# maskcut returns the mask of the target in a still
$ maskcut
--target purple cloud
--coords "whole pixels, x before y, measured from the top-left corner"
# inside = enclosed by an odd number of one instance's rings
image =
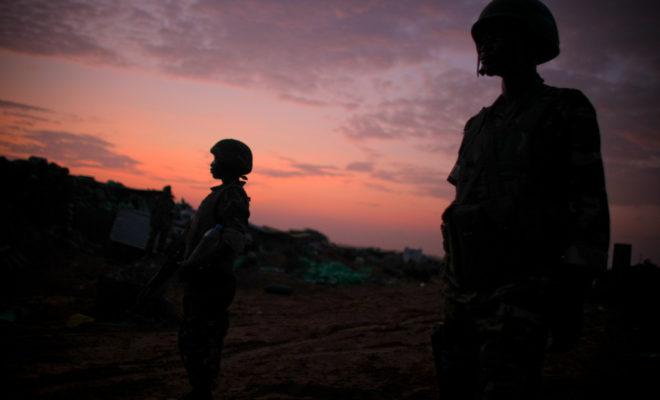
[[[86,167],[105,168],[137,172],[138,161],[130,157],[116,152],[113,144],[94,135],[47,129],[35,129],[34,126],[41,126],[42,123],[59,124],[58,118],[63,116],[55,111],[33,105],[5,100],[0,100],[0,112],[9,119],[0,122],[0,151],[4,154],[12,156],[21,157],[36,155],[51,159],[71,167]],[[45,113],[53,119],[41,117]]]
[[[637,0],[625,3],[617,0],[593,0],[587,1],[553,0],[548,2],[559,24],[562,53],[554,64],[557,68],[615,80],[646,81],[658,82],[660,67],[660,59],[656,56],[660,34],[660,28],[656,17],[660,11],[660,3],[654,0]]]
[[[114,152],[112,144],[96,136],[59,131],[38,130],[19,134],[0,133],[0,148],[4,153],[14,156],[26,156],[30,155],[45,156],[71,167],[86,167],[105,168],[131,171],[136,172],[139,162],[131,157]]]
[[[27,54],[55,56],[108,65],[131,65],[186,77],[215,80],[236,85],[274,89],[287,96],[307,98],[310,91],[327,95],[328,90],[339,87],[349,88],[358,75],[387,70],[400,66],[420,64],[434,59],[434,49],[438,44],[451,49],[461,48],[463,41],[456,32],[463,32],[472,12],[466,14],[463,5],[476,12],[479,6],[470,1],[445,4],[435,1],[378,1],[374,2],[332,1],[222,1],[170,2],[150,1],[137,3],[126,1],[111,3],[100,1],[79,2],[71,0],[50,1],[24,0],[3,3],[0,9],[0,48]],[[345,99],[333,99],[350,104]]]
[[[348,164],[346,168],[348,171],[363,172],[368,172],[372,171],[374,167],[373,163],[369,162],[353,162]]]
[[[496,89],[482,80],[477,80],[472,74],[460,69],[452,69],[425,78],[417,94],[403,96],[384,100],[363,113],[354,113],[339,130],[353,140],[378,139],[399,139],[424,138],[436,140],[448,140],[455,144],[466,120],[483,106],[483,100],[495,98]]]
[[[36,106],[5,100],[0,99],[0,109],[5,110],[16,110],[20,112],[43,112],[47,113],[52,111],[51,110],[44,108]]]
[[[365,186],[379,191],[390,192],[397,192],[397,187],[417,194],[421,196],[426,196],[444,198],[449,198],[453,196],[453,188],[446,183],[442,172],[436,169],[410,164],[394,164],[385,168],[379,168],[372,162],[352,162],[345,168],[349,171],[365,174]]]
[[[453,197],[454,191],[453,187],[446,183],[444,175],[438,169],[423,167],[411,164],[397,164],[388,167],[375,169],[369,172],[370,181],[368,182],[367,186],[377,190],[389,192],[395,192],[393,184],[417,195],[434,197],[447,199]]]
[[[124,65],[125,62],[116,50],[102,44],[100,38],[96,36],[96,24],[104,22],[117,15],[117,10],[111,5],[100,2],[82,2],[71,0],[61,0],[57,1],[13,1],[0,3],[0,48],[27,54],[62,57],[92,63],[111,65]]]
[[[302,177],[316,177],[341,176],[344,174],[336,166],[320,164],[303,163],[287,158],[283,158],[288,164],[285,169],[273,168],[266,167],[255,170],[256,173],[277,178]]]
[[[280,99],[294,103],[306,106],[315,107],[320,107],[327,106],[329,103],[322,101],[288,94],[280,94],[279,97]]]

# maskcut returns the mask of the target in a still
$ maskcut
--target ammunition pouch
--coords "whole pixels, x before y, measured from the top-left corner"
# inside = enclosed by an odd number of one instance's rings
[[[436,374],[436,378],[439,389],[442,389],[443,385],[444,372],[446,363],[443,356],[443,351],[446,351],[445,334],[445,328],[443,323],[439,323],[434,326],[431,335],[431,341],[434,364]]]
[[[556,257],[555,232],[560,233],[561,221],[546,220],[538,213],[539,209],[548,210],[547,204],[538,204],[543,198],[535,198],[537,190],[529,190],[530,179],[537,179],[532,162],[531,132],[535,131],[548,107],[555,105],[559,91],[540,85],[521,106],[520,110],[511,112],[500,128],[485,123],[490,117],[491,108],[484,109],[468,123],[459,153],[459,161],[472,158],[475,164],[469,169],[453,171],[452,178],[456,183],[457,193],[456,199],[443,215],[443,232],[447,263],[448,278],[456,285],[475,289],[493,287],[520,277],[535,274],[545,268],[549,261]],[[504,134],[517,137],[515,140],[500,142],[497,137]],[[521,115],[517,121],[510,120],[516,115]]]
[[[477,204],[452,204],[443,215],[442,229],[445,251],[448,256],[447,261],[447,268],[448,278],[455,284],[462,287],[481,288],[492,286],[518,275],[522,272],[524,262],[528,254],[528,248],[523,237],[523,229],[517,224],[510,225],[512,207],[505,201]]]
[[[556,267],[551,277],[547,295],[546,314],[551,336],[551,342],[550,351],[559,352],[568,351],[575,347],[581,336],[583,327],[583,307],[585,296],[594,277],[590,270],[585,266],[559,263]]]

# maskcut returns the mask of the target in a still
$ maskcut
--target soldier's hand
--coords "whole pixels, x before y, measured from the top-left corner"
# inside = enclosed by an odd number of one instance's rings
[[[548,317],[551,336],[551,342],[550,351],[562,352],[575,348],[581,336],[583,324],[583,305],[586,292],[592,279],[583,266],[564,263],[557,270],[552,279],[550,290],[550,297],[548,301]]]
[[[144,306],[148,299],[152,296],[153,292],[152,288],[147,285],[140,292],[136,300],[135,308],[140,308]]]
[[[134,305],[126,311],[129,316],[135,316],[139,315],[141,311],[145,306],[149,297],[151,296],[151,289],[149,286],[145,286],[140,292],[137,297]]]
[[[188,263],[185,261],[180,261],[182,262],[178,262],[179,266],[178,270],[178,274],[180,282],[184,283],[190,281],[191,278],[194,272],[192,266]]]

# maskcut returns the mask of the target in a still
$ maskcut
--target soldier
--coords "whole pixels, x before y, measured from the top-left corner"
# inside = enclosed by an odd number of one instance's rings
[[[178,342],[181,356],[193,390],[183,399],[212,399],[212,391],[216,387],[224,338],[228,328],[228,308],[233,299],[235,291],[235,280],[232,267],[236,256],[243,251],[248,237],[249,199],[243,187],[248,173],[252,171],[252,153],[248,146],[238,140],[224,139],[215,144],[210,150],[214,157],[210,170],[213,177],[222,181],[221,185],[211,188],[211,193],[202,201],[187,233],[185,254],[180,273],[185,285],[183,303],[184,316],[179,332]]]
[[[609,214],[600,149],[599,131],[595,111],[588,99],[578,90],[546,86],[537,72],[537,66],[559,55],[559,39],[555,20],[548,8],[538,0],[494,0],[485,7],[471,31],[478,54],[478,74],[502,77],[502,93],[491,106],[484,108],[467,122],[457,161],[447,180],[456,187],[456,198],[443,214],[443,233],[447,262],[447,291],[444,322],[434,331],[432,340],[441,399],[531,399],[537,396],[541,381],[544,355],[550,337],[552,349],[568,349],[579,337],[584,289],[595,271],[606,268],[609,233]]]
[[[171,228],[175,204],[174,204],[171,186],[168,185],[163,188],[162,192],[158,197],[151,211],[150,226],[150,234],[145,251],[147,255],[151,255],[155,246],[158,252],[162,253],[167,243],[167,239]]]

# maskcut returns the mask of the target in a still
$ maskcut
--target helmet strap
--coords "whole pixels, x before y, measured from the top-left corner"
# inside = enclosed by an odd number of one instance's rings
[[[485,75],[485,73],[483,69],[479,52],[477,50],[477,64],[476,73],[477,77]]]
[[[479,53],[477,50],[477,57],[476,70],[476,74],[478,78],[480,75],[479,70],[480,72],[480,66],[481,62]]]

